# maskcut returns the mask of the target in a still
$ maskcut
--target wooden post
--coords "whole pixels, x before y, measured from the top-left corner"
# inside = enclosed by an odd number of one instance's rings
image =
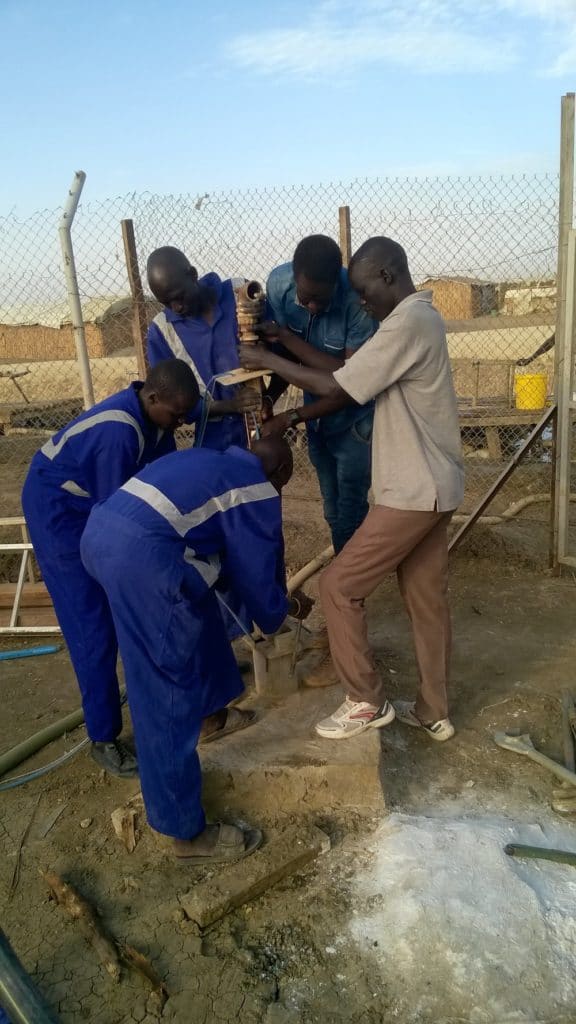
[[[560,174],[559,187],[558,242],[557,271],[557,297],[554,378],[554,399],[557,403],[561,379],[566,372],[572,377],[572,367],[567,365],[565,360],[566,340],[566,281],[568,238],[573,222],[575,124],[575,93],[568,93],[561,98]],[[550,539],[550,565],[557,568],[559,548],[559,498],[561,490],[561,470],[562,454],[558,442],[559,422],[553,423],[553,437],[552,452],[555,457],[553,472]]]
[[[138,376],[140,380],[145,380],[148,369],[148,363],[146,354],[145,343],[147,328],[146,305],[139,268],[135,240],[133,220],[124,218],[121,222],[122,234],[128,278],[132,297],[132,333],[137,359]]]
[[[339,243],[342,254],[343,263],[344,267],[348,267],[352,256],[351,237],[351,231],[350,210],[349,206],[341,206],[339,209]]]

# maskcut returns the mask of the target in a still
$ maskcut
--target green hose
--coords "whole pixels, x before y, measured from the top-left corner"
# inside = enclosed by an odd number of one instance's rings
[[[0,756],[0,777],[13,769],[23,761],[30,757],[49,743],[76,728],[84,722],[84,715],[82,709],[77,710],[37,732]]]
[[[518,844],[509,844],[505,846],[504,851],[508,856],[521,857],[533,859],[542,859],[567,864],[572,866],[576,866],[576,853],[568,851]]]

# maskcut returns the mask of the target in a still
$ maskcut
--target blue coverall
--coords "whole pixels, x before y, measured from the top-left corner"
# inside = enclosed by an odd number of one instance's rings
[[[175,451],[173,433],[161,431],[144,416],[138,397],[141,383],[136,383],[85,412],[53,436],[34,456],[23,488],[22,505],[37,560],[54,606],[79,684],[88,735],[94,742],[112,742],[122,729],[121,708],[116,670],[117,640],[105,592],[85,570],[80,557],[80,539],[92,507],[108,497],[148,462]]]
[[[232,280],[222,280],[213,272],[200,279],[200,284],[212,290],[216,300],[212,324],[202,317],[183,316],[166,308],[155,317],[148,330],[147,339],[148,358],[151,366],[164,359],[175,357],[185,361],[193,371],[199,386],[201,398],[189,420],[194,423],[198,434],[202,426],[203,411],[207,400],[206,391],[215,401],[233,398],[237,389],[214,382],[213,377],[239,367],[238,349],[239,341],[236,314],[236,304]],[[238,414],[205,420],[202,437],[197,437],[197,445],[222,451],[232,445],[247,446],[247,435],[244,417]]]
[[[190,839],[204,830],[205,820],[201,802],[201,773],[196,748],[203,719],[239,696],[244,688],[227,638],[215,591],[224,583],[248,609],[251,616],[264,632],[276,632],[287,614],[280,496],[265,476],[258,457],[235,446],[222,453],[201,448],[182,450],[148,467],[92,511],[81,542],[83,563],[107,593],[118,637],[133,724],[143,796],[149,822],[158,831],[175,838]]]

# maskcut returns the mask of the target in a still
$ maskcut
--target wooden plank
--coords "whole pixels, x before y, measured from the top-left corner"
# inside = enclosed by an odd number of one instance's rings
[[[48,591],[43,583],[28,583],[24,585],[20,604],[20,608],[39,608],[52,607],[52,602]],[[16,592],[16,584],[10,583],[2,583],[0,586],[0,609],[8,608],[12,608]]]
[[[314,826],[299,826],[281,830],[265,843],[263,847],[251,856],[230,866],[218,865],[218,874],[198,884],[188,893],[179,897],[180,903],[188,918],[203,928],[208,927],[236,908],[257,897],[279,881],[302,869],[319,855],[330,850],[330,840],[326,834]]]
[[[17,630],[12,630],[9,629],[11,610],[9,609],[0,608],[0,628],[10,635],[16,636],[18,630],[24,630],[31,627],[44,627],[52,633],[59,633],[60,631],[53,607],[41,608],[33,607],[31,608],[21,608],[19,622]]]
[[[123,219],[121,223],[122,234],[128,278],[133,301],[132,332],[137,359],[138,375],[141,380],[146,380],[148,365],[145,343],[147,328],[146,303],[139,269],[134,230],[134,225],[132,219]]]
[[[528,425],[537,424],[544,410],[524,411],[519,411],[517,415],[513,410],[506,412],[497,412],[471,409],[459,412],[460,426],[465,427],[471,426],[492,427],[512,427],[520,425]]]
[[[352,255],[350,206],[341,206],[339,209],[339,243],[342,254],[343,263],[344,267],[348,267],[350,263]]]

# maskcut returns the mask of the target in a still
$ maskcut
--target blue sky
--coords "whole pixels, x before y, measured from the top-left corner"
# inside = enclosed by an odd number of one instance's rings
[[[226,0],[212,7],[179,0],[103,0],[81,4],[60,0],[0,0],[0,35],[3,41],[0,80],[5,103],[0,114],[1,149],[0,212],[24,215],[35,209],[60,205],[75,168],[88,172],[85,200],[136,191],[205,193],[224,188],[348,179],[357,176],[431,175],[554,171],[557,166],[560,94],[576,88],[576,0],[413,0],[407,5],[394,0],[294,0],[289,3]]]

